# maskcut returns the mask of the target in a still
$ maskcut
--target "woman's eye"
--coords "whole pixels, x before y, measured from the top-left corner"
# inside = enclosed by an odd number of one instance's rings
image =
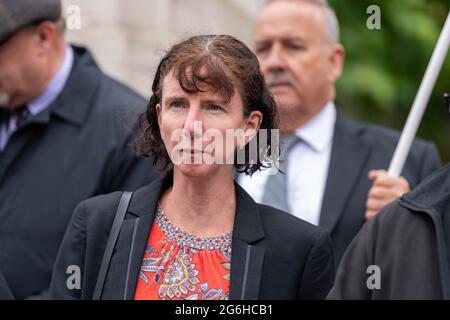
[[[217,105],[211,104],[213,105],[209,105],[207,108],[208,110],[215,111],[219,111],[223,110],[222,107],[221,107]]]
[[[171,102],[171,107],[174,108],[184,108],[185,104],[182,102],[173,102],[172,104]]]

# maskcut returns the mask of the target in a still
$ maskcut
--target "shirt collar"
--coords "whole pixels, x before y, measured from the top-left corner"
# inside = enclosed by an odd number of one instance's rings
[[[325,106],[322,110],[305,124],[301,127],[295,130],[295,134],[310,147],[316,152],[320,152],[324,151],[327,146],[332,142],[333,135],[336,118],[336,111],[335,104],[330,101]]]
[[[27,106],[29,112],[33,116],[39,113],[44,110],[52,104],[56,99],[62,91],[66,83],[71,71],[73,63],[74,58],[74,54],[72,48],[66,44],[65,52],[65,56],[62,64],[57,72],[54,76],[45,90],[42,94],[28,103]]]

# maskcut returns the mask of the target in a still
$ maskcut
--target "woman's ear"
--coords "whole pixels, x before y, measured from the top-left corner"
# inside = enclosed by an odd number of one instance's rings
[[[156,106],[157,119],[159,127],[161,128],[161,106],[159,102]]]
[[[261,125],[263,117],[262,113],[259,111],[252,111],[248,117],[245,121],[245,130],[244,128],[245,133],[244,137],[245,141],[244,142],[244,146],[251,140],[255,137]]]

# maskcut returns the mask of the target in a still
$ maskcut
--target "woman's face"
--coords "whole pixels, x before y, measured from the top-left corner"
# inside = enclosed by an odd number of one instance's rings
[[[235,93],[228,102],[221,94],[205,84],[198,85],[203,92],[191,94],[187,93],[181,88],[178,80],[174,77],[173,73],[169,73],[163,80],[162,95],[162,101],[157,106],[158,121],[162,138],[170,158],[174,164],[175,169],[181,170],[183,173],[195,176],[202,176],[218,172],[223,169],[233,171],[234,155],[238,146],[243,147],[256,133],[259,128],[262,118],[261,112],[257,111],[252,112],[248,118],[244,118],[244,108],[242,100],[235,85]]]

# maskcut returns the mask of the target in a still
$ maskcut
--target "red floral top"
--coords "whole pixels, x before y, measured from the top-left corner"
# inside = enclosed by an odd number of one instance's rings
[[[134,300],[225,300],[229,298],[230,267],[231,259],[231,242],[232,234],[228,233],[218,237],[208,238],[201,238],[185,232],[181,230],[170,222],[165,215],[162,209],[158,206],[154,223],[149,236],[147,246],[142,263],[139,277],[135,294]]]

